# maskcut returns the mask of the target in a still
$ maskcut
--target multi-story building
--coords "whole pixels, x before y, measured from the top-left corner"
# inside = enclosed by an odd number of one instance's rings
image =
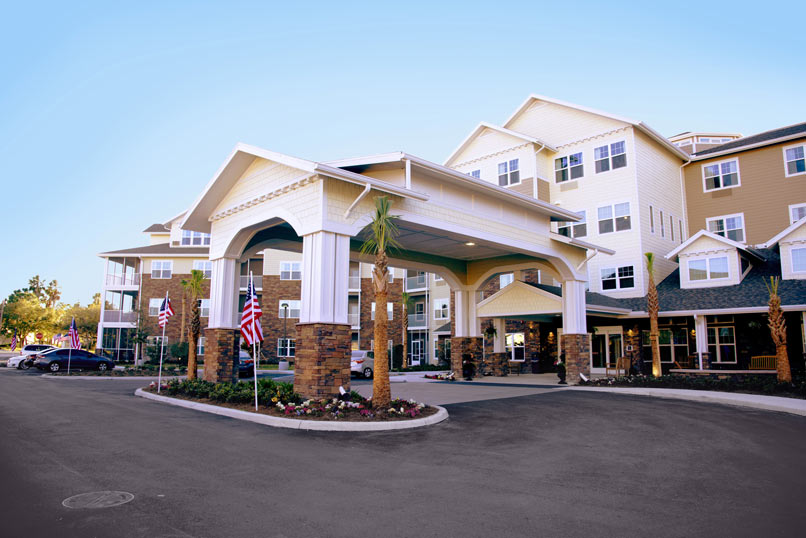
[[[742,135],[737,133],[689,132],[685,132],[669,137],[669,141],[679,148],[687,153],[691,154],[706,150],[726,143],[742,137]]]

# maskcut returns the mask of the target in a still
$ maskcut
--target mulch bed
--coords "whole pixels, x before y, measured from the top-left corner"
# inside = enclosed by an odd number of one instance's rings
[[[85,371],[72,369],[69,374],[65,371],[56,372],[50,374],[56,376],[89,376],[112,377],[158,377],[159,373],[157,370],[143,370],[139,369],[125,370],[109,370],[102,372],[95,370],[89,370]],[[178,372],[176,371],[169,371],[163,370],[162,377],[184,376],[188,373],[185,371]]]

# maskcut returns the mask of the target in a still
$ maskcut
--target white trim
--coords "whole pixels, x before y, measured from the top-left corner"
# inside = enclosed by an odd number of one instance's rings
[[[799,209],[801,208],[806,209],[806,203],[799,203],[797,204],[790,204],[788,207],[788,218],[789,216],[790,225],[795,223],[796,222],[801,219],[793,220],[792,219],[792,213],[793,209]]]
[[[718,161],[701,164],[701,169],[703,189],[703,193],[708,193],[739,187],[741,186],[741,177],[738,156],[730,159],[725,159]],[[720,183],[724,183],[723,180],[724,175],[722,174],[721,165],[726,163],[733,162],[734,160],[736,164],[736,170],[737,182],[735,185],[725,186],[724,185],[716,188],[710,189],[707,188],[705,171],[705,167],[716,166],[719,168],[719,172],[718,176],[708,176],[711,177],[720,177]]]
[[[715,309],[711,309],[668,311],[660,311],[658,316],[665,317],[704,315],[739,314],[764,313],[768,311],[768,306],[757,306],[755,307],[742,307]],[[806,311],[806,303],[799,305],[781,305],[782,311],[794,311],[798,312],[802,311]],[[624,318],[646,318],[649,314],[645,311],[632,311]]]
[[[798,248],[793,247],[790,251],[790,256],[792,271],[793,274],[806,274],[806,267],[802,270],[795,270],[795,259],[794,252],[797,250],[801,250],[806,251],[806,248],[802,247],[796,247]]]
[[[711,222],[723,220],[723,229],[726,239],[728,234],[727,223],[727,218],[733,218],[740,217],[741,221],[742,241],[738,242],[745,244],[747,243],[746,223],[743,211],[742,213],[729,214],[706,218],[706,229],[712,233],[722,236],[721,235],[708,229]]]
[[[804,148],[804,160],[806,160],[806,143],[800,143],[798,144],[794,144],[787,146],[782,147],[782,151],[784,167],[785,177],[793,177],[802,175],[806,175],[806,171],[789,174],[787,165],[789,161],[787,161],[786,152],[789,149],[800,147]]]
[[[748,249],[747,245],[736,242],[730,239],[713,233],[703,229],[698,232],[685,241],[666,255],[665,258],[674,261],[678,254],[689,246],[701,237],[705,236],[724,243],[728,246],[738,249],[746,253],[750,256],[756,259],[763,259]],[[769,248],[769,245],[761,245],[761,248]],[[806,217],[803,221],[806,222]]]
[[[772,145],[794,139],[806,137],[806,132],[800,132],[794,134],[768,140],[766,140],[752,144],[731,148],[717,152],[710,153],[699,156],[695,154],[691,156],[691,161],[700,161],[733,154],[760,147]],[[734,141],[742,139],[735,139]]]
[[[701,255],[686,259],[685,269],[689,283],[710,282],[717,282],[730,280],[731,276],[730,271],[730,262],[728,254],[723,254]],[[715,278],[711,277],[711,260],[715,260],[718,259],[725,259],[727,266],[727,276],[725,277]],[[706,278],[702,279],[692,279],[691,274],[690,263],[704,260],[705,266]]]
[[[487,122],[480,122],[449,156],[443,163],[444,166],[450,166],[453,162],[456,156],[464,150],[471,141],[479,136],[483,129],[490,129],[534,144],[538,144],[551,150],[557,152],[556,148],[540,140],[522,133],[515,131]]]
[[[798,221],[792,224],[783,230],[778,234],[759,247],[763,248],[771,248],[784,238],[804,224],[806,224],[806,216]]]

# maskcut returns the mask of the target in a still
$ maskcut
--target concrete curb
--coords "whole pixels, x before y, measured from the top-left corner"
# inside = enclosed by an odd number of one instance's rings
[[[146,381],[159,380],[158,376],[92,376],[55,376],[45,373],[40,375],[40,377],[47,379],[78,380],[141,380]],[[184,376],[163,376],[162,379],[166,381],[172,379],[184,379],[187,377],[183,375]]]
[[[140,389],[135,390],[135,395],[159,402],[181,407],[261,424],[268,426],[291,429],[323,431],[385,431],[411,429],[439,423],[449,418],[447,410],[439,406],[432,406],[438,410],[436,414],[425,418],[402,421],[378,422],[354,422],[320,421],[282,418],[218,406],[158,395]]]
[[[569,389],[578,391],[607,392],[607,393],[645,396],[720,404],[751,408],[769,411],[783,412],[802,416],[806,416],[806,400],[793,398],[737,393],[681,389],[602,387],[577,387],[573,386]]]

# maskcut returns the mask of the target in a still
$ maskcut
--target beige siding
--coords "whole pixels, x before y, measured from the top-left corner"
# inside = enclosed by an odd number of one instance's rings
[[[529,135],[557,147],[625,127],[626,123],[595,114],[551,103],[537,102],[505,126],[509,129]]]

